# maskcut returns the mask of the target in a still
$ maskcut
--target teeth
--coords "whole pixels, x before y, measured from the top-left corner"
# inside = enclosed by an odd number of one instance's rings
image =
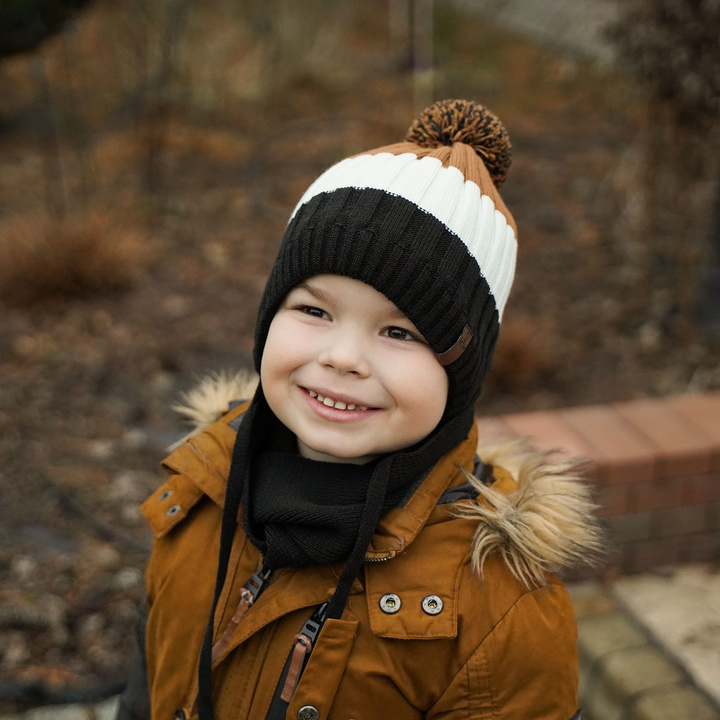
[[[322,396],[322,395],[311,390],[307,390],[308,394],[312,397],[323,403],[326,406],[342,410],[356,410],[356,409],[365,411],[369,408],[365,406],[360,406],[353,404],[347,404],[342,401],[338,400],[337,401],[331,398]]]

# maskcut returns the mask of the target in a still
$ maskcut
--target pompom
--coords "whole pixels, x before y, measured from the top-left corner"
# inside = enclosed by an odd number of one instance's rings
[[[443,100],[435,103],[426,109],[418,116],[409,129],[405,139],[422,147],[433,148],[458,142],[470,145],[483,160],[496,187],[500,187],[505,180],[511,161],[511,143],[507,132],[498,117],[484,106],[474,102],[465,100]]]

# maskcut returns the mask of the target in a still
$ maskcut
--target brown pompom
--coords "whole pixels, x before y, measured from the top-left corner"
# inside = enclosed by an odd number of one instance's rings
[[[441,100],[425,109],[410,126],[405,139],[422,147],[431,148],[460,142],[471,146],[484,162],[496,187],[499,188],[505,180],[511,161],[510,153],[511,145],[508,134],[500,120],[488,108],[475,102],[464,100]]]

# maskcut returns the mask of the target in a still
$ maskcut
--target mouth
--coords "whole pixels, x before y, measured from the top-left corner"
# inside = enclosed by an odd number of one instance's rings
[[[350,402],[348,398],[342,399],[338,399],[324,395],[315,391],[305,388],[306,391],[310,397],[327,407],[343,411],[365,411],[378,409],[371,406],[362,405],[357,402]]]

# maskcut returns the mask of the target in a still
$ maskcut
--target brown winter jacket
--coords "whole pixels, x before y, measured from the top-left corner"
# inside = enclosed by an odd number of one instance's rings
[[[328,619],[292,698],[286,717],[349,720],[473,719],[478,718],[569,720],[577,712],[577,677],[576,624],[567,591],[546,568],[573,560],[594,542],[587,491],[566,468],[553,468],[539,460],[522,460],[515,480],[496,460],[489,485],[472,477],[478,434],[474,427],[466,439],[438,462],[404,507],[390,511],[381,521],[341,619]],[[147,676],[153,720],[197,716],[197,665],[215,584],[222,506],[237,420],[247,407],[242,404],[191,438],[163,462],[172,475],[142,506],[156,539],[147,571],[148,617],[145,642]],[[295,638],[314,608],[330,598],[342,566],[276,570],[268,587],[243,618],[213,665],[213,697],[216,720],[263,720]],[[228,574],[215,617],[216,640],[226,627],[238,605],[240,589],[261,563],[260,554],[239,528],[232,550]],[[456,502],[448,489],[467,485],[469,477],[480,496]],[[396,613],[383,611],[381,599],[389,593],[398,596]],[[216,388],[204,396],[228,407]],[[438,614],[428,614],[422,607],[427,597],[434,606]]]

